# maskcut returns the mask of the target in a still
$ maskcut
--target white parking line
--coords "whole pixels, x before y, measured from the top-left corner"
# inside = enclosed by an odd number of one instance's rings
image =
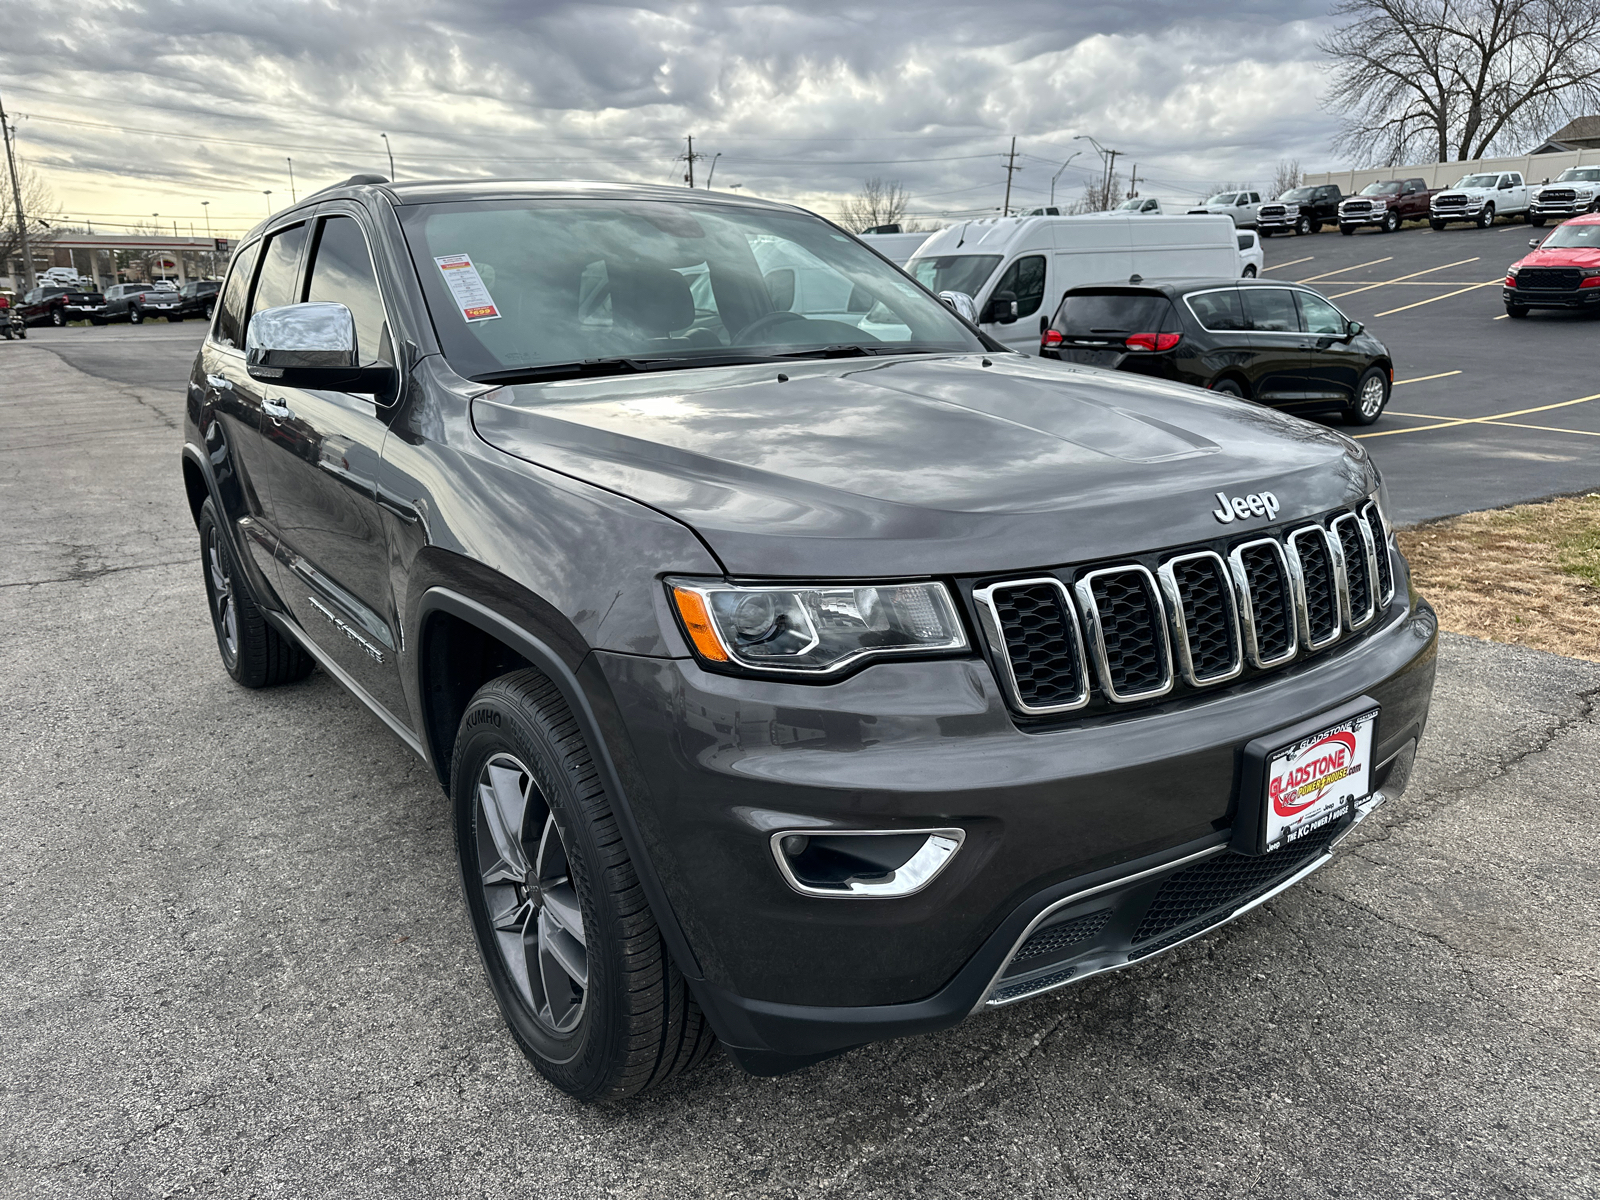
[[[1504,277],[1498,277],[1492,280],[1466,287],[1427,299],[1375,314],[1375,318],[1384,316],[1418,307],[1485,287],[1502,285]]]
[[[1461,370],[1455,370],[1437,374],[1410,379],[1394,381],[1393,386],[1397,386],[1449,377],[1461,374]]]
[[[1327,272],[1321,275],[1300,279],[1295,282],[1303,284],[1329,278],[1333,276],[1391,261],[1394,256],[1387,256],[1377,260]]]
[[[1479,257],[1475,257],[1415,272],[1402,276],[1357,288],[1330,296],[1329,299],[1338,298],[1413,279],[1419,276],[1477,261]]]
[[[1307,256],[1302,258],[1297,259],[1278,264],[1262,267],[1263,271],[1269,271],[1296,265],[1313,260],[1315,256]]]

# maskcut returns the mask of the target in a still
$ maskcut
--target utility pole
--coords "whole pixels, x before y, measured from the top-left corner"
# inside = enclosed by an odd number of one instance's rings
[[[384,140],[389,163],[390,171],[389,182],[395,182],[395,170],[391,144],[386,133],[380,133],[380,137]]]
[[[692,135],[686,135],[687,151],[685,158],[687,166],[685,177],[687,185],[690,189],[694,189],[694,164],[697,159],[706,157],[705,155],[696,153],[693,148],[693,140]]]
[[[1130,178],[1128,198],[1132,198],[1138,194],[1138,184],[1137,165],[1135,162]]]
[[[31,291],[37,283],[28,237],[26,216],[23,209],[18,174],[13,150],[12,129],[2,103],[0,102],[0,132],[3,136],[6,156],[11,180],[15,213],[27,291]]]
[[[288,174],[291,193],[291,203],[296,203],[297,199],[294,182],[292,163],[292,157],[285,156],[288,164]]]
[[[1107,173],[1105,187],[1108,208],[1112,206],[1111,188],[1114,180],[1114,162],[1119,152],[1114,150],[1108,151]]]
[[[1008,158],[1008,163],[1005,169],[1007,173],[1005,198],[1003,208],[1003,216],[1009,217],[1009,206],[1013,175],[1019,168],[1015,165],[1016,151],[1015,145],[1017,137],[1013,136],[1011,140],[1011,146]]]

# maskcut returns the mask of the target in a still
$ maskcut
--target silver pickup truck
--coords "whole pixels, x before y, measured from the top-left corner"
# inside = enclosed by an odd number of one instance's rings
[[[1433,196],[1430,209],[1430,227],[1436,231],[1443,230],[1450,222],[1470,222],[1487,229],[1498,216],[1528,215],[1530,196],[1521,172],[1500,172],[1470,174]]]

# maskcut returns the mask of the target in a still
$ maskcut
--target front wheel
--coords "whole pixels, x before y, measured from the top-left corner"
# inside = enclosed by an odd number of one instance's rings
[[[1370,425],[1377,421],[1387,404],[1390,386],[1388,371],[1375,367],[1367,370],[1359,379],[1354,400],[1344,413],[1346,423],[1354,425]]]
[[[64,313],[59,308],[51,310],[49,320],[51,325],[58,328],[64,327],[67,323]]]
[[[1297,220],[1295,228],[1297,235],[1309,235],[1312,231],[1311,222],[1308,217],[1302,216]]]
[[[1545,223],[1545,218],[1541,216],[1537,216],[1529,215],[1527,219],[1529,225],[1533,227],[1543,227]]]
[[[142,310],[135,306],[130,308],[128,312],[128,318],[131,324],[138,325],[143,323],[144,317]]]
[[[304,679],[314,667],[314,662],[299,645],[284,637],[267,622],[253,599],[221,522],[214,501],[208,498],[202,505],[199,523],[204,583],[216,639],[225,669],[237,683],[254,689]]]
[[[1356,227],[1351,224],[1340,224],[1340,233],[1345,236],[1352,236],[1355,232]]]
[[[1257,270],[1254,264],[1247,264],[1243,272],[1243,278],[1257,278]]]
[[[1528,309],[1525,305],[1515,304],[1507,304],[1505,307],[1507,316],[1513,319],[1525,319],[1528,315]]]
[[[1495,217],[1495,209],[1493,204],[1487,204],[1477,222],[1478,227],[1481,229],[1489,228],[1493,224]]]
[[[1432,230],[1436,232],[1440,232],[1444,230],[1446,226],[1445,221],[1434,219],[1430,219],[1429,223]]]
[[[482,687],[470,701],[457,735],[451,777],[459,865],[467,907],[489,983],[512,1034],[533,1065],[556,1087],[581,1100],[619,1100],[669,1078],[706,1058],[716,1040],[667,950],[646,901],[585,739],[554,684],[532,669],[510,673]]]
[[[1390,211],[1385,216],[1381,225],[1381,232],[1386,233],[1394,233],[1400,226],[1400,220],[1397,213]]]

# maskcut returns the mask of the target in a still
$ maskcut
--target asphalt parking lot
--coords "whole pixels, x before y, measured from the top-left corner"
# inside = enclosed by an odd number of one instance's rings
[[[1329,867],[1236,923],[1150,963],[925,1037],[866,1048],[779,1080],[750,1079],[724,1060],[616,1110],[583,1109],[550,1090],[515,1051],[483,982],[459,898],[446,802],[424,766],[325,675],[265,693],[235,688],[218,664],[176,461],[182,382],[201,328],[189,325],[46,331],[0,348],[0,691],[8,724],[0,755],[0,1195],[24,1197],[759,1196],[1592,1197],[1600,1193],[1600,827],[1600,666],[1446,635],[1434,716],[1411,789],[1361,828]],[[1492,287],[1392,312],[1449,290],[1388,285],[1339,300],[1395,348],[1403,379],[1458,369],[1463,375],[1398,388],[1394,407],[1425,416],[1385,417],[1370,440],[1405,516],[1595,486],[1583,403],[1494,426],[1476,418],[1586,395],[1571,359],[1596,330],[1564,318],[1501,323]],[[1476,254],[1484,261],[1438,273],[1462,286],[1494,276],[1526,238],[1514,231],[1290,239],[1267,244],[1283,278],[1345,269],[1327,294]],[[1431,338],[1464,329],[1427,358]]]

